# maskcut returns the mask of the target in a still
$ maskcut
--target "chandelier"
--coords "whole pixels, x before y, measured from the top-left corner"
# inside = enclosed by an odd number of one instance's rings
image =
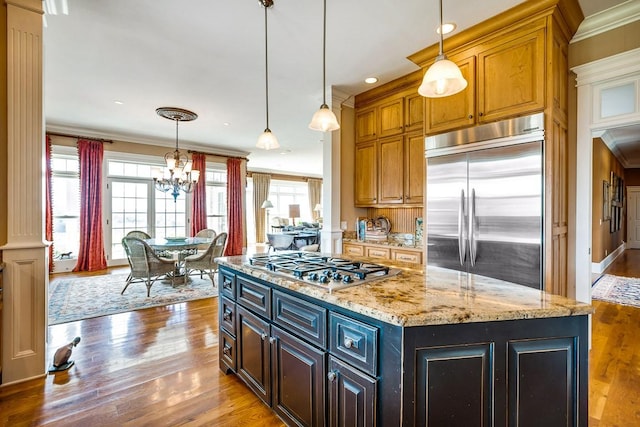
[[[176,137],[175,150],[165,154],[164,158],[166,166],[165,170],[158,170],[153,178],[156,190],[166,192],[171,191],[175,203],[180,192],[190,193],[199,179],[200,171],[192,169],[192,162],[187,154],[179,150],[178,141],[178,126],[180,121],[192,121],[197,118],[197,114],[187,110],[174,107],[162,107],[155,110],[159,116],[176,122]]]

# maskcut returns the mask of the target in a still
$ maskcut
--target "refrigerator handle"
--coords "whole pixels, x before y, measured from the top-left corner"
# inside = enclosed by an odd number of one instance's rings
[[[463,232],[465,215],[464,209],[465,193],[463,188],[461,192],[458,215],[458,238],[459,254],[459,258],[461,266],[465,265],[464,264],[464,260],[466,251],[466,237]]]
[[[475,189],[471,189],[471,196],[469,202],[469,244],[470,260],[471,266],[475,266],[477,247],[475,236]]]

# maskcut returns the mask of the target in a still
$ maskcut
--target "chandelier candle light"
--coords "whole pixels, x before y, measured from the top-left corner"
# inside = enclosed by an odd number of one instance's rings
[[[467,82],[464,78],[458,66],[453,62],[449,60],[443,52],[443,23],[442,0],[439,0],[440,9],[439,54],[424,76],[422,83],[418,89],[418,93],[424,97],[435,98],[450,96],[455,94],[463,90],[467,87]]]
[[[165,154],[164,158],[166,165],[166,170],[157,169],[154,178],[155,188],[166,193],[170,190],[175,203],[180,192],[190,193],[199,179],[200,171],[192,169],[192,162],[187,153],[180,151],[178,144],[178,126],[180,121],[193,121],[198,117],[196,113],[183,109],[172,107],[163,107],[156,109],[156,113],[160,116],[170,120],[174,120],[176,124],[176,137],[175,150]]]

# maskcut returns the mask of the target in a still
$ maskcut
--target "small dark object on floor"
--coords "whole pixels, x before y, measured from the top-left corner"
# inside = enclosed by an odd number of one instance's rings
[[[72,353],[73,348],[81,341],[81,337],[75,337],[73,341],[66,345],[59,348],[55,353],[53,359],[53,363],[48,372],[56,372],[65,370],[70,368],[75,362],[69,359]]]

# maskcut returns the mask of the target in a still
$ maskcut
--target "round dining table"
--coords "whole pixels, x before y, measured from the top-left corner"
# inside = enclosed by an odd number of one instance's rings
[[[197,253],[197,250],[200,245],[209,245],[214,239],[201,237],[185,237],[183,238],[153,238],[143,240],[160,256],[166,256],[166,252],[177,253],[178,256],[174,273],[174,277],[183,277],[185,273],[183,268],[184,264],[184,259],[188,256]]]

